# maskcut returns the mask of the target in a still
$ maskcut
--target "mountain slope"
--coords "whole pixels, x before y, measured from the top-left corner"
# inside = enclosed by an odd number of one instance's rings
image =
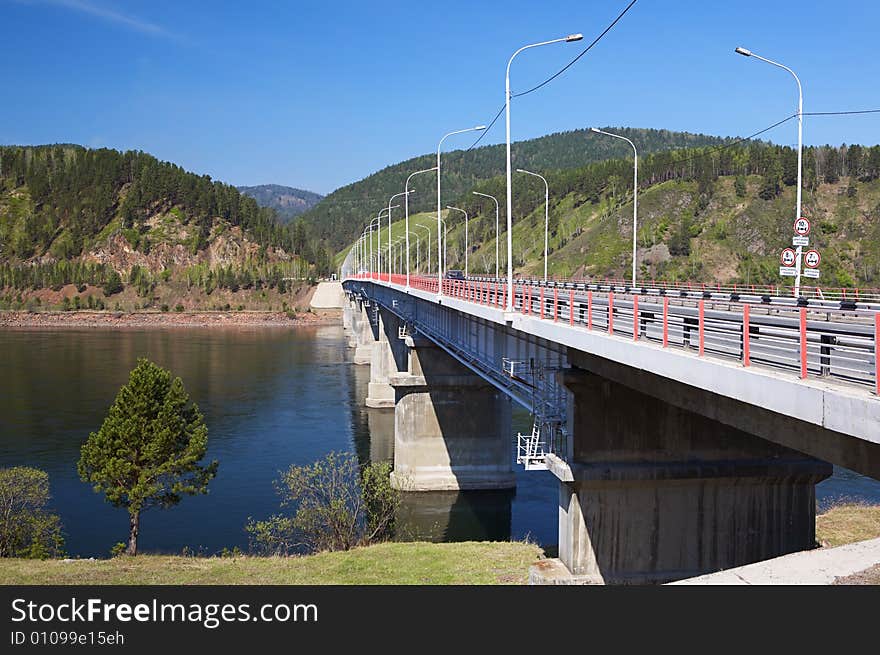
[[[273,184],[266,184],[254,186],[237,186],[238,191],[256,200],[259,206],[274,209],[279,218],[284,221],[288,221],[313,207],[325,197],[320,194],[287,186]]]
[[[332,248],[338,250],[358,235],[369,220],[393,195],[402,191],[407,176],[412,172],[433,167],[437,156],[428,154],[413,158],[385,168],[359,181],[336,190],[301,217],[307,225]],[[593,162],[627,156],[631,153],[630,147],[619,140],[592,133],[587,130],[575,130],[513,143],[513,166],[545,174],[549,170],[577,168]],[[457,150],[442,153],[442,179],[444,203],[458,196],[479,182],[505,173],[505,145],[482,146],[471,151]],[[605,129],[630,138],[639,144],[640,155],[677,148],[729,144],[732,139],[664,130],[610,127]],[[414,177],[411,188],[417,192],[410,199],[410,211],[426,211],[436,206],[436,177],[428,174]]]
[[[304,230],[278,223],[274,209],[260,208],[255,200],[238,192],[234,187],[189,172],[142,152],[55,146],[0,146],[0,307],[19,308],[34,299],[55,306],[84,292],[97,304],[113,296],[114,303],[127,309],[169,305],[189,308],[239,305],[253,307],[281,306],[292,279],[307,279],[329,271],[330,254],[308,238]],[[247,298],[230,297],[218,304],[214,289],[253,291]],[[37,292],[51,288],[53,295],[44,297]],[[90,286],[104,289],[98,296]]]
[[[755,143],[722,149],[708,148],[659,153],[640,159],[638,250],[639,275],[643,278],[746,284],[790,284],[778,275],[780,250],[791,245],[795,200],[796,152],[788,148]],[[805,149],[803,213],[813,221],[810,244],[822,254],[820,280],[801,283],[823,287],[880,287],[880,146]],[[611,160],[576,169],[550,173],[549,245],[548,274],[564,277],[630,277],[632,235],[632,160]],[[513,246],[515,270],[522,275],[543,276],[544,186],[538,181],[518,181],[514,205]],[[468,211],[469,270],[472,274],[495,273],[495,205],[472,195],[470,189],[451,203]],[[448,268],[464,268],[464,224],[460,212],[443,212],[448,225]],[[505,178],[499,176],[476,185],[475,190],[503,197]],[[436,218],[413,219],[431,231],[432,246],[436,249]],[[501,270],[506,269],[506,236],[502,210],[501,237]],[[402,221],[392,226],[392,241],[403,234]],[[379,235],[380,243],[387,242],[387,229]],[[427,244],[425,229],[420,229],[423,247]]]

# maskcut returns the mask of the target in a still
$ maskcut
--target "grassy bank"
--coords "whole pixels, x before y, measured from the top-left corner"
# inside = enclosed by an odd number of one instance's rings
[[[540,547],[520,542],[473,542],[440,544],[420,543],[387,543],[345,552],[325,553],[304,557],[196,557],[140,555],[134,558],[122,557],[109,560],[51,560],[43,561],[12,559],[0,560],[0,584],[417,584],[421,585],[480,584],[525,584],[529,565],[541,556]]]
[[[834,547],[880,537],[880,505],[841,504],[816,517],[816,540],[825,547]]]
[[[524,584],[527,580],[528,566],[544,555],[538,546],[520,542],[495,542],[433,543],[410,542],[406,543],[386,543],[345,552],[325,553],[303,557],[199,557],[148,555],[101,560],[45,560],[0,559],[0,584],[428,584]],[[838,506],[818,516],[816,527],[817,540],[826,548],[880,537],[880,506],[848,504]],[[844,583],[880,583],[880,568],[871,572]]]

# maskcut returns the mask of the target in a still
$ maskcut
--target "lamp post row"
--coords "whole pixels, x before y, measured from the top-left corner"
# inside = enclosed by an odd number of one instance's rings
[[[578,41],[583,38],[582,34],[572,34],[565,37],[526,45],[515,51],[508,61],[505,78],[506,161],[507,281],[507,311],[512,311],[514,302],[512,243],[512,177],[510,101],[513,97],[510,86],[510,68],[516,56],[528,49],[557,43]],[[407,179],[404,192],[392,196],[387,207],[389,226],[389,256],[391,245],[391,212],[393,199],[402,195],[406,198],[406,287],[410,286],[408,200],[410,192],[408,188],[409,181],[415,174],[437,171],[437,219],[438,295],[442,295],[444,273],[446,269],[446,224],[441,215],[441,151],[443,142],[450,136],[475,131],[485,130],[486,126],[480,125],[447,133],[438,142],[436,166],[413,173]],[[803,93],[801,81],[792,69],[780,63],[761,56],[743,47],[736,47],[735,53],[754,58],[783,69],[794,77],[798,88],[798,140],[796,206],[796,219],[801,218],[802,199],[803,143]],[[634,158],[633,189],[632,286],[636,287],[637,279],[638,180],[638,151],[634,142],[624,136],[591,127],[591,132],[626,141],[633,148]],[[544,281],[548,280],[549,186],[544,176],[522,169],[516,171],[539,177],[545,183],[545,214]],[[496,279],[500,277],[499,258],[499,202],[494,196],[478,192],[472,194],[492,199],[496,206]],[[797,246],[796,269],[794,295],[799,297],[802,260],[802,246]],[[461,211],[465,216],[465,274],[468,275],[468,216],[467,211],[447,205],[447,209]],[[364,233],[370,232],[370,261],[372,266],[372,235],[374,218]],[[430,229],[417,225],[427,230],[429,254],[428,270],[430,270]],[[381,273],[381,250],[377,256],[377,268]],[[441,241],[441,224],[445,232]]]

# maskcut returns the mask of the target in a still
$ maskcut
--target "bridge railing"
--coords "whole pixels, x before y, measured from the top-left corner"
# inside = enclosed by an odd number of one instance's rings
[[[810,377],[829,378],[870,387],[880,396],[880,311],[850,310],[788,306],[770,306],[762,303],[722,302],[708,298],[693,299],[685,297],[655,296],[577,289],[573,286],[533,284],[530,280],[520,280],[515,284],[514,310],[527,316],[639,341],[650,341],[665,347],[685,349],[698,355],[737,360],[745,367],[756,365],[794,372],[804,379]],[[443,294],[467,302],[501,309],[507,306],[506,285],[494,279],[443,280]],[[411,276],[410,287],[436,294],[437,277]],[[406,276],[385,274],[379,281],[403,287],[406,283]]]
[[[638,282],[636,289],[645,294],[649,290],[682,291],[693,293],[710,293],[732,295],[767,296],[783,298],[794,298],[794,288],[789,286],[776,284],[732,284],[681,282],[652,279],[645,279]],[[866,288],[826,287],[801,285],[799,295],[805,299],[822,300],[838,300],[858,302],[880,302],[880,288]],[[632,289],[631,281],[620,278],[560,278],[551,276],[547,285],[586,285],[611,289]],[[525,284],[539,285],[544,283],[543,278],[521,277],[517,279]]]

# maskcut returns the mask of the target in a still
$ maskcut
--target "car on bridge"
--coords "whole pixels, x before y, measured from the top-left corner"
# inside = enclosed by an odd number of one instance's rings
[[[455,269],[451,269],[446,271],[445,275],[445,279],[460,280],[466,279],[464,273],[462,270]]]

